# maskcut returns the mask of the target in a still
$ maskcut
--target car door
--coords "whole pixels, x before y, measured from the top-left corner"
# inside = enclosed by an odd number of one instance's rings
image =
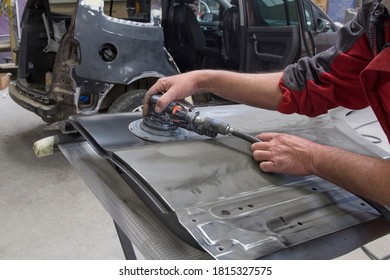
[[[244,29],[246,49],[244,64],[240,69],[246,72],[265,72],[281,70],[287,65],[293,63],[301,54],[301,46],[298,11],[296,0],[250,0],[241,2],[245,16],[244,21]]]
[[[303,0],[303,9],[304,19],[303,23],[306,32],[310,38],[311,48],[313,54],[316,54],[325,50],[334,45],[336,38],[336,33],[338,28],[326,14],[320,10],[318,6],[311,1],[307,0]]]

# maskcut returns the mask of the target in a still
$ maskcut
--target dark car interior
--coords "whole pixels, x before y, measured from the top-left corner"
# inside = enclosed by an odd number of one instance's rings
[[[239,69],[240,61],[240,39],[239,15],[238,2],[235,0],[231,1],[232,6],[226,9],[223,14],[222,23],[222,57],[226,66],[228,69],[237,70]]]
[[[165,45],[169,52],[174,58],[177,65],[182,72],[186,72],[190,70],[206,68],[213,68],[213,66],[220,65],[221,54],[219,49],[206,46],[206,40],[203,32],[194,12],[188,4],[192,3],[194,0],[174,0],[175,5],[170,7],[168,13],[168,17],[163,26],[164,29]]]
[[[28,2],[31,6],[26,6],[23,16],[22,25],[23,31],[21,39],[20,46],[18,53],[18,77],[21,79],[26,79],[26,82],[36,89],[39,90],[45,90],[45,81],[47,73],[52,73],[56,55],[55,44],[58,44],[59,40],[55,38],[57,31],[58,33],[56,24],[61,23],[67,28],[71,21],[72,16],[68,15],[53,13],[51,12],[49,3],[44,0],[38,0],[32,3]]]

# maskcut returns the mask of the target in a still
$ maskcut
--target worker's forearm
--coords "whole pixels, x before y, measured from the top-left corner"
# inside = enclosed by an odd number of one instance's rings
[[[358,195],[376,201],[385,205],[390,206],[390,161],[360,155],[338,149],[331,147],[324,146],[313,154],[313,161],[312,170],[314,174],[325,179]]]
[[[226,71],[209,70],[205,71],[199,71],[196,79],[200,92],[211,92],[226,99],[228,99],[236,102],[267,109],[276,110],[280,102],[282,95],[281,91],[279,87],[279,83],[282,73],[256,74],[242,74]]]

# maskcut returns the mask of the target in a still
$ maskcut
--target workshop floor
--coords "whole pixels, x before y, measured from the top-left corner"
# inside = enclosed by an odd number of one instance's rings
[[[33,142],[53,134],[53,131],[44,130],[45,124],[39,117],[15,104],[8,95],[8,89],[0,91],[0,223],[0,259],[10,259],[14,260],[25,259],[29,260],[42,259],[125,259],[116,234],[112,220],[79,176],[60,152],[48,157],[36,158],[32,149]],[[367,245],[370,250],[380,258],[390,254],[390,234]],[[379,137],[383,142],[378,145],[390,152],[390,147],[377,122],[360,128],[357,132]],[[365,110],[351,113],[347,118],[353,128],[376,119],[371,111]],[[369,259],[360,248],[339,259]]]

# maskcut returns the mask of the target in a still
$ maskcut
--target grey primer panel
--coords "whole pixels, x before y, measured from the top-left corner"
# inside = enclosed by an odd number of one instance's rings
[[[98,153],[112,163],[126,182],[167,225],[174,232],[191,245],[202,248],[216,259],[298,258],[319,259],[336,257],[390,231],[389,225],[373,207],[358,197],[316,176],[300,177],[277,174],[267,174],[260,171],[250,152],[250,143],[227,135],[211,139],[196,135],[190,135],[189,140],[169,143],[156,143],[144,141],[132,135],[128,129],[129,123],[142,116],[136,113],[110,115],[75,116],[69,121],[88,141]],[[264,131],[284,132],[301,136],[324,144],[336,146],[370,156],[384,157],[389,155],[358,135],[344,121],[345,111],[335,110],[331,114],[312,119],[297,115],[286,115],[241,105],[199,108],[201,115],[217,118],[254,135]]]
[[[155,26],[147,24],[143,24],[112,18],[105,15],[100,9],[96,10],[86,5],[80,5],[77,9],[77,22],[74,35],[79,44],[81,61],[76,68],[76,74],[78,77],[101,81],[116,83],[128,84],[138,77],[152,77],[164,75],[166,76],[177,74],[177,70],[169,61],[163,45],[163,31],[161,26]],[[101,48],[108,43],[117,49],[117,56],[113,61],[107,62],[102,59],[101,54]]]

